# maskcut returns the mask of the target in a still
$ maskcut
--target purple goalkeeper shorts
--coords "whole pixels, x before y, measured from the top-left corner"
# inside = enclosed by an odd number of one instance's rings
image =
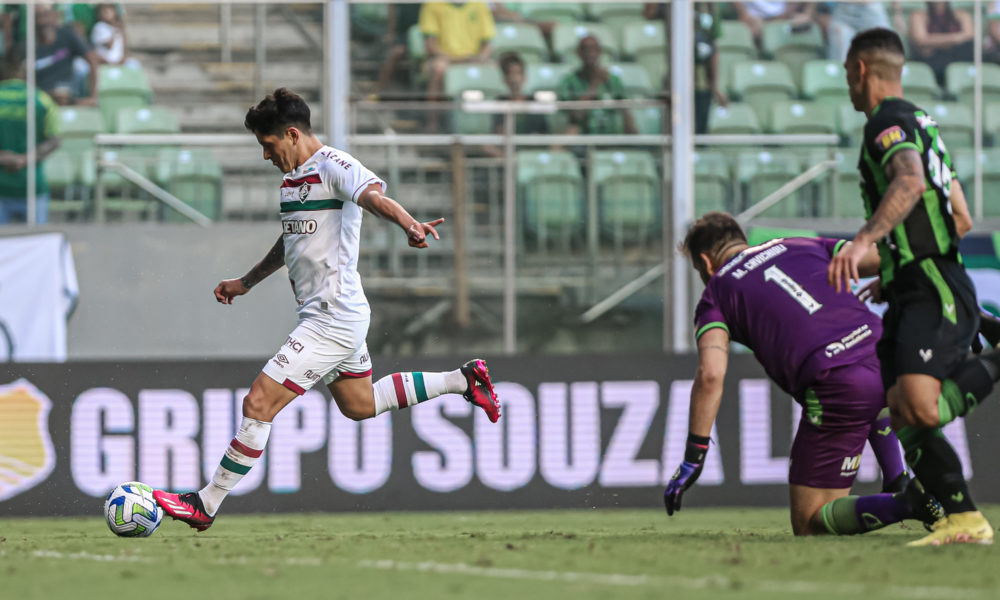
[[[819,488],[838,489],[851,487],[858,470],[862,451],[879,412],[886,406],[879,361],[874,357],[865,362],[836,368],[822,373],[810,388],[797,400],[804,408],[790,454],[789,483]]]

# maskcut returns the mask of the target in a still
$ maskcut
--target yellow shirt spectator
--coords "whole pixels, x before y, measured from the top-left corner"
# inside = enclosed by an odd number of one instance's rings
[[[463,59],[475,56],[479,53],[483,43],[492,39],[496,33],[494,21],[487,4],[480,2],[457,3],[441,2],[428,2],[421,7],[419,18],[419,29],[426,36],[437,37],[437,42],[442,52],[451,59]]]

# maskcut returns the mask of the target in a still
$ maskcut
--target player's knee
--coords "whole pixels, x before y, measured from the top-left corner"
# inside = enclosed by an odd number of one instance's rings
[[[371,407],[364,406],[364,407],[358,404],[349,404],[341,407],[341,412],[348,418],[355,421],[361,421],[370,418],[374,416],[374,411],[369,408]]]
[[[937,405],[932,403],[923,403],[912,408],[911,412],[911,425],[919,427],[937,427],[939,424],[939,413]]]
[[[272,413],[273,409],[272,403],[267,399],[265,395],[254,389],[253,389],[244,397],[243,404],[243,415],[246,417],[266,422],[270,422],[273,417]]]

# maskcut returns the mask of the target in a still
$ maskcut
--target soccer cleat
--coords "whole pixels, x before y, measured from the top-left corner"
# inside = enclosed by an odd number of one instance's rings
[[[905,485],[903,497],[909,506],[911,518],[922,521],[927,530],[933,532],[934,525],[946,517],[946,513],[939,501],[926,491],[916,478],[911,478]]]
[[[890,482],[883,482],[882,493],[898,493],[906,490],[911,478],[908,472],[904,471]]]
[[[208,515],[198,493],[175,494],[155,489],[153,496],[164,512],[176,520],[182,521],[200,532],[208,529],[214,523],[214,517]]]
[[[951,514],[934,524],[932,533],[920,539],[909,542],[908,547],[936,546],[946,544],[964,543],[971,544],[989,545],[993,544],[994,532],[992,526],[979,511],[970,511]]]
[[[483,409],[492,423],[497,422],[501,416],[500,405],[489,376],[488,368],[485,361],[481,359],[473,359],[463,365],[460,370],[468,382],[468,389],[462,396],[469,402]]]

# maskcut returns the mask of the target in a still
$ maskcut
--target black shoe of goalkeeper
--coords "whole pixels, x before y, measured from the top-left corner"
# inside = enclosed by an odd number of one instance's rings
[[[921,521],[927,531],[932,531],[932,524],[945,517],[946,513],[941,504],[930,494],[924,489],[917,479],[913,478],[907,484],[902,496],[909,503],[911,518]]]

